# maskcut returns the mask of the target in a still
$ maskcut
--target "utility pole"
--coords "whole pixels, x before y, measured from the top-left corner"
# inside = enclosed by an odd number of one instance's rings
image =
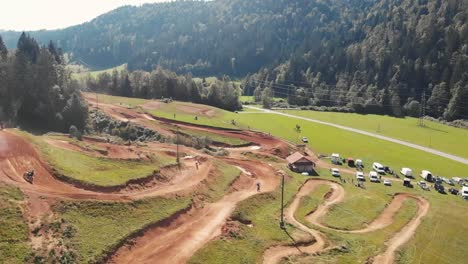
[[[176,147],[177,145],[176,150],[176,161],[178,165],[180,165],[179,152],[179,126],[176,126]]]
[[[99,104],[98,93],[97,92],[95,93],[96,97],[96,101],[97,105],[96,104],[96,109],[99,109]]]
[[[284,211],[283,213],[284,207],[284,179],[285,177],[283,172],[282,174],[282,178],[281,195],[281,213],[280,228],[284,230],[285,229],[284,216]]]
[[[419,120],[418,126],[424,127],[425,126],[424,121],[425,112],[426,106],[426,93],[425,88],[422,94],[421,101],[420,115]]]

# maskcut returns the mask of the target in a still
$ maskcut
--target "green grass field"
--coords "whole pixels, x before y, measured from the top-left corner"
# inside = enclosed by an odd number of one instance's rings
[[[23,200],[23,194],[19,189],[0,184],[0,263],[26,263],[32,257],[31,253],[31,249],[28,243],[28,227],[20,206]]]
[[[92,263],[99,262],[100,258],[107,253],[122,240],[132,233],[143,228],[148,225],[159,221],[168,217],[178,211],[186,207],[190,204],[190,197],[171,199],[157,198],[127,203],[84,202],[63,202],[57,206],[56,210],[68,225],[72,226],[76,233],[71,239],[72,245],[78,254],[78,259],[80,263]]]
[[[179,129],[180,132],[191,136],[204,137],[211,139],[211,141],[226,144],[232,146],[238,146],[246,144],[250,143],[249,142],[236,138],[234,138],[223,136],[216,134],[204,131],[201,131],[189,129]]]
[[[463,157],[468,158],[468,129],[461,129],[430,121],[425,121],[425,127],[417,126],[418,119],[409,117],[403,118],[397,118],[388,116],[376,115],[365,115],[350,113],[340,113],[296,110],[282,110],[281,112],[315,119],[334,123],[359,129],[403,140],[424,146],[429,147]]]
[[[124,184],[130,180],[145,177],[150,175],[156,170],[163,166],[175,164],[175,160],[163,154],[153,157],[153,161],[134,161],[116,160],[104,158],[100,158],[81,153],[52,146],[45,142],[46,136],[34,136],[25,132],[17,132],[30,140],[39,148],[46,159],[59,173],[71,178],[82,182],[86,184],[90,184],[100,186],[115,186]]]
[[[116,70],[119,72],[127,68],[127,64],[123,64],[112,68],[102,70],[94,71],[83,71],[78,73],[74,73],[72,74],[72,78],[76,80],[86,80],[84,79],[88,76],[95,78],[100,74],[105,73],[112,74],[113,71]]]

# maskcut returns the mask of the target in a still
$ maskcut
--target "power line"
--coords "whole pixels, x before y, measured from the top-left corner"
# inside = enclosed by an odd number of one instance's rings
[[[305,89],[313,89],[316,87],[306,86],[297,86],[291,87],[291,85],[282,84],[265,81],[260,79],[250,78],[252,79],[260,85],[269,86],[276,89],[283,90],[291,91],[295,92],[296,90],[300,88]],[[332,89],[332,88],[336,88],[336,86],[329,85],[325,84],[326,85],[321,84],[324,86],[329,89],[329,93],[332,94],[353,95],[366,94],[366,92],[348,91]],[[417,94],[411,93],[403,93],[399,92],[398,95],[403,96],[413,97]],[[450,102],[450,99],[438,99],[438,101],[442,101],[448,103]],[[257,88],[250,85],[248,86],[251,88]],[[467,110],[468,110],[468,108],[461,108]],[[313,92],[314,95],[318,92]],[[464,105],[468,107],[468,104]],[[425,88],[423,91],[425,92]]]
[[[402,107],[402,105],[386,104],[374,104],[370,103],[360,102],[360,104],[364,104],[367,106],[371,106],[390,107]],[[279,93],[280,97],[289,96],[290,94],[285,92],[281,92],[273,89],[274,96],[275,95]],[[338,100],[333,100],[317,98],[319,101],[326,102],[331,102],[336,104]],[[311,99],[311,97],[300,95],[292,95],[296,98]],[[359,97],[354,97],[350,99],[361,99],[365,101],[370,99],[374,99],[376,98],[370,97],[371,98]],[[326,93],[322,94],[318,93],[320,95],[329,96],[333,96],[332,94]],[[457,115],[464,118],[468,118],[468,116],[464,115]],[[457,107],[460,109],[464,109],[468,110],[468,108],[461,107]],[[249,86],[250,88],[254,88],[253,86]],[[353,103],[353,101],[349,101],[347,102]],[[426,104],[425,103],[424,109],[426,108]],[[423,118],[425,115],[425,110],[424,113]],[[342,105],[342,107],[344,106],[346,105]]]

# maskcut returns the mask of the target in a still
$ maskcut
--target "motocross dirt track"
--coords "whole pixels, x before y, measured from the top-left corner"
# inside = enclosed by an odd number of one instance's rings
[[[149,230],[142,236],[133,241],[131,246],[127,245],[119,249],[109,262],[112,263],[152,263],[156,260],[160,263],[184,263],[198,250],[208,242],[221,234],[221,230],[226,220],[234,210],[237,204],[253,195],[260,193],[273,191],[279,185],[279,178],[270,176],[277,174],[272,167],[265,165],[261,165],[248,161],[234,161],[226,160],[240,167],[248,173],[242,173],[237,180],[240,184],[234,183],[234,190],[219,201],[214,203],[204,205],[202,208],[195,208],[187,213],[180,216],[176,219],[168,226],[154,228]],[[256,184],[258,181],[261,185],[261,191],[257,193]]]
[[[133,240],[131,246],[125,245],[117,250],[110,258],[110,263],[156,263],[185,263],[198,250],[211,240],[219,236],[224,225],[238,203],[256,194],[275,190],[279,184],[278,172],[268,164],[255,160],[246,160],[240,153],[245,150],[285,158],[293,147],[279,139],[253,131],[227,130],[180,123],[176,124],[181,127],[241,139],[253,143],[257,148],[247,147],[234,151],[230,158],[216,158],[208,157],[196,171],[196,159],[183,159],[183,170],[171,172],[176,176],[168,182],[145,188],[113,193],[106,193],[81,189],[60,181],[54,177],[50,166],[43,160],[31,143],[10,131],[0,131],[0,180],[19,187],[30,197],[29,201],[32,214],[38,216],[50,211],[50,203],[63,199],[88,200],[128,201],[163,195],[188,193],[196,189],[202,181],[208,177],[213,166],[213,159],[220,159],[232,165],[239,167],[243,172],[232,185],[229,192],[219,201],[199,206],[195,203],[190,211],[176,217],[169,225],[155,227],[145,231],[143,235]],[[349,231],[332,229],[319,221],[322,216],[326,214],[331,206],[344,200],[344,190],[339,184],[324,180],[309,180],[300,188],[293,201],[286,211],[286,220],[309,236],[308,241],[297,246],[281,245],[269,248],[264,255],[264,263],[278,263],[283,257],[305,253],[314,254],[328,249],[333,246],[320,231],[311,229],[297,221],[294,216],[302,198],[312,192],[317,185],[328,184],[333,190],[329,198],[311,214],[305,218],[316,226],[342,232],[365,233],[381,229],[391,224],[394,216],[405,199],[415,199],[418,203],[419,209],[417,215],[401,230],[387,241],[385,252],[374,258],[375,263],[393,263],[394,254],[397,249],[411,238],[429,208],[427,201],[421,198],[407,194],[397,194],[380,216],[363,229]],[[98,104],[101,110],[116,119],[133,122],[166,135],[173,135],[173,131],[161,127],[157,122],[173,125],[167,120],[159,120],[155,123],[156,118],[121,106],[106,104]],[[110,146],[110,158],[134,159],[137,154],[127,152],[128,148],[120,146]],[[174,152],[175,145],[150,143],[147,148],[156,148],[160,151]],[[33,167],[37,174],[32,185],[23,180],[23,173]],[[80,151],[79,147],[63,142],[51,141],[50,144],[74,151]],[[181,147],[183,152],[196,156],[205,156],[192,148]],[[330,164],[319,161],[318,166],[329,168]],[[256,182],[261,182],[261,192],[256,191]],[[32,197],[45,197],[51,200],[39,200]],[[102,154],[96,153],[89,153],[98,156]],[[313,159],[319,160],[312,154]]]
[[[386,243],[386,248],[385,252],[373,258],[373,263],[379,264],[383,263],[387,264],[394,263],[395,254],[399,247],[406,243],[414,234],[422,219],[427,213],[429,209],[429,205],[428,201],[418,196],[404,193],[396,194],[392,200],[375,220],[362,229],[354,230],[342,230],[326,226],[319,220],[328,213],[329,209],[334,205],[342,202],[345,196],[345,192],[342,186],[334,182],[325,180],[314,180],[312,179],[305,182],[286,211],[286,217],[290,223],[305,232],[311,234],[315,243],[309,246],[294,247],[292,246],[278,246],[270,248],[265,252],[263,263],[270,264],[280,262],[282,258],[293,255],[310,254],[315,254],[327,250],[326,246],[332,247],[321,232],[309,228],[297,221],[294,215],[300,204],[301,199],[313,192],[316,187],[320,185],[329,185],[331,189],[324,202],[317,207],[314,211],[304,218],[314,225],[326,229],[346,233],[368,233],[382,229],[392,224],[394,217],[406,199],[412,199],[416,201],[418,206],[418,211],[411,221],[404,226],[400,231],[392,236]]]
[[[212,162],[208,161],[200,163],[199,171],[195,169],[195,161],[188,159],[183,161],[183,168],[173,180],[167,183],[160,184],[153,187],[133,192],[117,193],[105,193],[89,191],[81,189],[60,181],[55,178],[49,165],[44,162],[31,144],[21,137],[7,131],[0,131],[0,179],[8,183],[20,187],[26,194],[34,194],[49,197],[65,199],[86,200],[95,200],[126,201],[170,194],[193,188],[208,176],[212,166]],[[24,180],[22,174],[34,167],[35,172],[34,183],[30,184]]]

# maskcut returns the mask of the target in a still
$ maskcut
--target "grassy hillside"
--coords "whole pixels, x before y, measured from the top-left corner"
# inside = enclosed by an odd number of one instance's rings
[[[77,73],[72,73],[72,78],[76,80],[83,80],[89,75],[94,78],[95,78],[100,74],[104,73],[113,74],[111,73],[115,70],[119,72],[127,68],[127,64],[123,64],[118,66],[102,70],[94,71],[81,71]]]

